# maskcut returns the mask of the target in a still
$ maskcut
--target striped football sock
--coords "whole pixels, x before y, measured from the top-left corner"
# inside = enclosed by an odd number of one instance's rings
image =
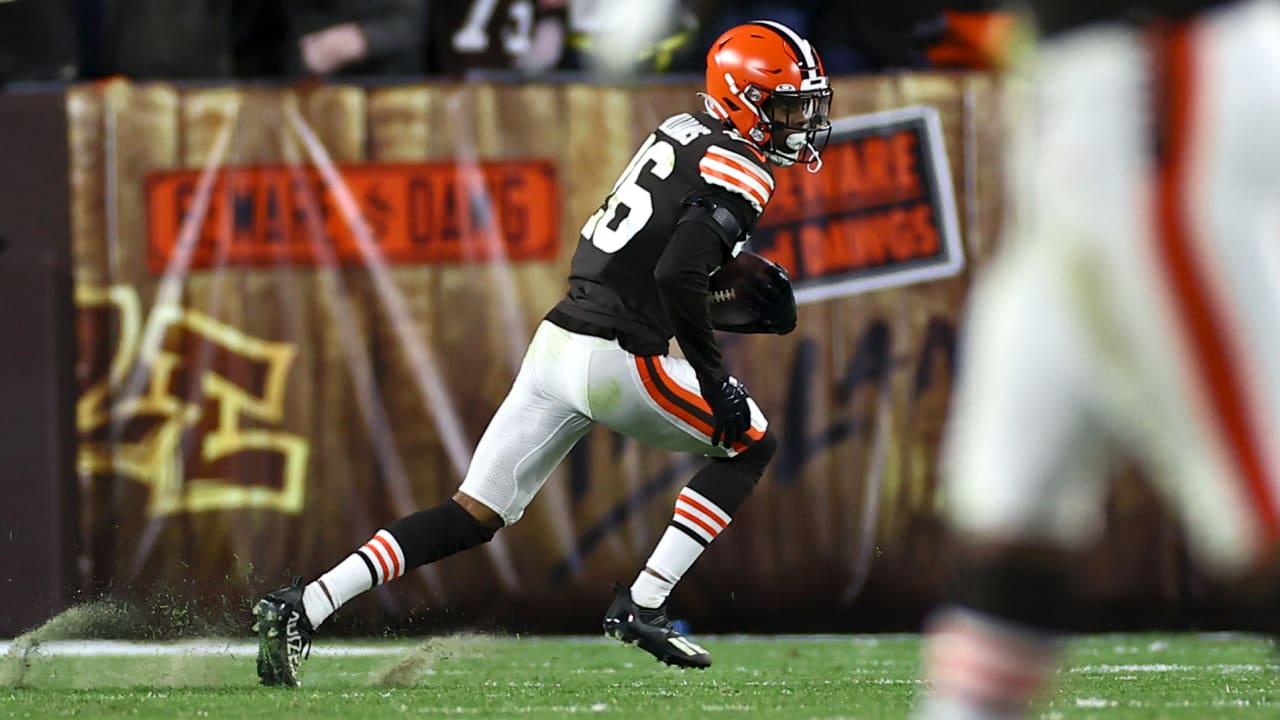
[[[364,545],[304,589],[303,603],[312,626],[316,628],[340,607],[358,595],[372,588],[401,576],[405,570],[405,558],[399,543],[391,533],[384,529],[379,531]]]
[[[677,497],[672,521],[646,563],[646,569],[640,573],[631,587],[632,599],[641,607],[656,608],[663,604],[673,588],[706,548],[731,523],[731,516],[713,502],[695,490],[687,487]]]
[[[1043,694],[1056,667],[1058,643],[1050,636],[965,609],[953,608],[941,612],[930,624],[925,646],[924,671],[927,693],[916,717],[925,720],[937,718],[979,718],[992,720],[1025,717],[1032,701]]]

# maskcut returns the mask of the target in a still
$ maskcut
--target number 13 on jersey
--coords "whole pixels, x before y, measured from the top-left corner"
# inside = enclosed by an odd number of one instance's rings
[[[651,192],[641,183],[648,178],[667,179],[675,168],[675,149],[669,142],[658,140],[656,135],[651,135],[633,158],[603,204],[586,222],[581,233],[584,238],[589,238],[595,247],[603,252],[611,254],[619,251],[646,225],[653,215],[653,202]]]

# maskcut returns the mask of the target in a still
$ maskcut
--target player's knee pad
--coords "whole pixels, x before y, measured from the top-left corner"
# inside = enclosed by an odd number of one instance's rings
[[[738,466],[745,472],[754,474],[755,481],[759,480],[779,447],[772,431],[766,430],[762,437],[745,450],[732,458],[725,459],[724,462]]]
[[[430,563],[448,556],[488,542],[493,538],[496,531],[484,525],[454,500],[450,499],[439,505],[401,518],[386,527],[400,545],[405,557],[406,570]]]
[[[776,441],[771,433],[767,431],[762,438],[734,457],[713,460],[690,480],[688,487],[710,500],[731,517],[752,492],[762,476],[777,447]]]

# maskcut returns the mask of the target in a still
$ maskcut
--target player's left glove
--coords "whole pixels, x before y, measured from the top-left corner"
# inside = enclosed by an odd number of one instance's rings
[[[711,445],[730,448],[750,429],[751,417],[749,394],[745,386],[733,377],[727,375],[720,381],[712,385],[702,387],[702,393],[712,411],[714,419],[714,426],[711,438]]]

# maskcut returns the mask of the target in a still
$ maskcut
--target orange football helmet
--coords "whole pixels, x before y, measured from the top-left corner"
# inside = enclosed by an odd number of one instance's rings
[[[771,21],[756,21],[731,28],[718,38],[708,52],[705,103],[708,111],[732,127],[762,151],[775,165],[786,166],[798,162],[808,164],[812,173],[821,166],[820,154],[830,135],[829,115],[832,92],[820,58],[811,44],[785,25]]]

